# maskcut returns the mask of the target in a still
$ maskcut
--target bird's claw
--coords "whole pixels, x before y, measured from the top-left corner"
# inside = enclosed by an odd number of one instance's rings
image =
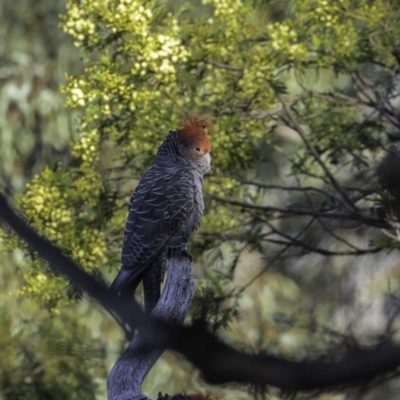
[[[189,258],[187,259],[191,262],[193,262],[193,257],[187,249],[182,249],[181,252],[181,256],[184,257]]]
[[[193,260],[193,257],[187,249],[188,248],[170,248],[168,251],[168,258],[170,259],[175,257],[176,258],[187,258],[192,264]]]

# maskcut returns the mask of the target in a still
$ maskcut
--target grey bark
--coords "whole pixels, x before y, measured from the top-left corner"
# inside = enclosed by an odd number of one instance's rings
[[[141,332],[139,332],[130,343],[114,365],[109,374],[107,382],[107,390],[108,400],[149,400],[149,398],[142,393],[141,388],[143,381],[150,370],[164,351],[164,349],[153,349],[143,346],[145,341]],[[167,321],[182,324],[189,308],[194,294],[195,283],[193,275],[193,264],[186,258],[171,258],[167,279],[162,294],[158,302],[151,315]]]

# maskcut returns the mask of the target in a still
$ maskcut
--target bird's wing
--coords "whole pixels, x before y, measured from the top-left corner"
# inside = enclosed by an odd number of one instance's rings
[[[193,211],[195,202],[193,176],[189,171],[181,170],[166,171],[153,165],[145,174],[131,198],[128,217],[126,222],[122,255],[122,268],[112,286],[117,291],[121,291],[129,285],[130,291],[134,290],[141,278],[142,272],[157,255],[168,240],[182,225]],[[135,279],[135,282],[132,289],[132,283]]]

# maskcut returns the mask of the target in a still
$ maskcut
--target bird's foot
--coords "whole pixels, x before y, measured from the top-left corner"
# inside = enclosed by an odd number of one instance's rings
[[[181,257],[189,258],[187,259],[191,262],[193,262],[193,257],[190,253],[186,248],[182,249],[181,250],[181,254],[180,252]]]
[[[187,249],[188,248],[170,248],[168,252],[168,258],[170,259],[174,257],[182,258],[186,258],[191,262],[193,262],[193,257]]]

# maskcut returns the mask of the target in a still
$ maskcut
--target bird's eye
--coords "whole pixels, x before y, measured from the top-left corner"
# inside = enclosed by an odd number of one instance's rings
[[[198,152],[200,152],[201,149],[198,147],[197,147],[194,149]]]

